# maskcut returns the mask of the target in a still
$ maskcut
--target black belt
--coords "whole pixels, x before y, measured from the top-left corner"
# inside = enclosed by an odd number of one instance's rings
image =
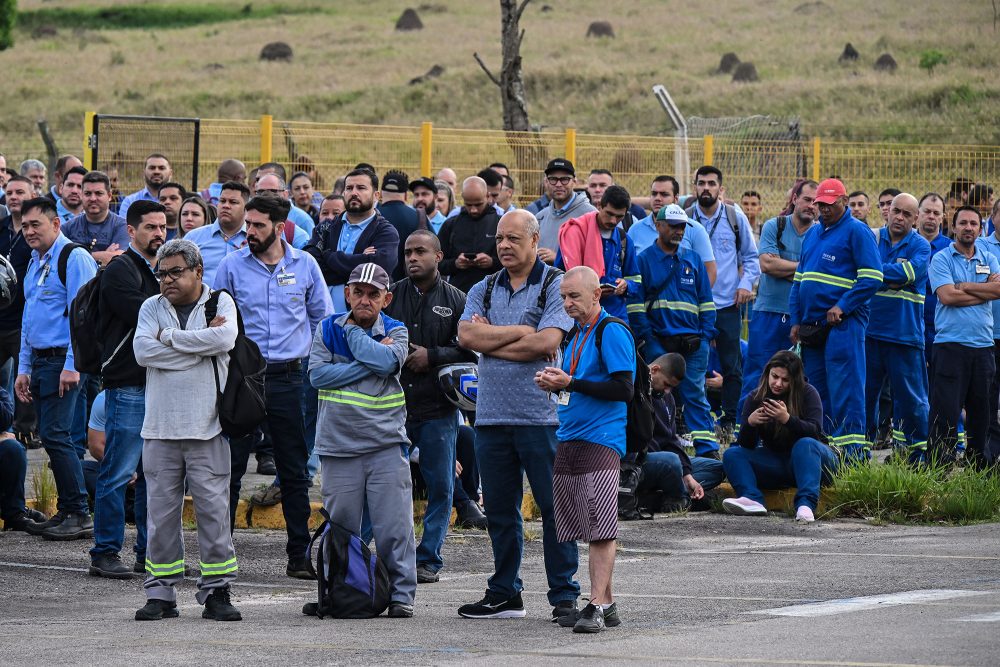
[[[266,368],[266,372],[270,373],[285,372],[296,372],[302,370],[302,363],[301,359],[296,359],[285,362],[267,363]]]
[[[67,347],[54,347],[52,348],[32,348],[32,356],[40,358],[45,358],[61,356],[65,356],[67,353]]]

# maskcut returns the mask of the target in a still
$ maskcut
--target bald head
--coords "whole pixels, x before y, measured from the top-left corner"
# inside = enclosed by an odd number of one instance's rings
[[[473,176],[465,179],[462,185],[462,197],[464,209],[472,217],[477,219],[482,217],[487,212],[488,198],[488,190],[485,181],[477,176]]]
[[[453,191],[456,189],[457,181],[457,175],[451,168],[442,168],[437,174],[435,180],[441,180],[447,182]]]
[[[599,277],[595,271],[588,266],[581,265],[570,269],[564,275],[563,280],[563,284],[569,283],[575,285],[584,290],[590,290],[599,289],[600,286]]]
[[[579,266],[571,269],[564,274],[560,287],[560,293],[566,313],[581,326],[590,323],[600,311],[600,305],[601,291],[598,276],[594,270],[586,266]]]
[[[918,200],[912,195],[908,193],[900,193],[893,198],[890,206],[888,223],[890,239],[895,242],[901,239],[912,230],[918,219]]]
[[[220,163],[217,174],[219,183],[223,183],[233,181],[242,183],[246,181],[247,172],[244,163],[236,159],[226,159]]]

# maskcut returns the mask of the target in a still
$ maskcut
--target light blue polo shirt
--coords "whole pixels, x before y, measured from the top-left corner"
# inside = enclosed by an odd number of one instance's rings
[[[988,236],[977,239],[976,245],[984,251],[995,258],[1000,262],[1000,242],[995,233],[990,233]],[[989,302],[992,306],[993,324],[993,336],[994,340],[1000,340],[1000,299]]]
[[[602,445],[612,449],[622,458],[626,452],[626,438],[627,402],[598,399],[578,392],[570,392],[569,404],[558,406],[559,427],[555,436],[560,442],[583,441]],[[580,329],[568,343],[564,351],[562,369],[569,374],[574,355],[578,355],[579,359],[573,377],[585,381],[609,381],[613,373],[627,371],[634,374],[635,366],[635,347],[630,333],[624,326],[613,323],[604,326],[600,351],[596,345],[595,334],[586,335],[591,327],[597,327],[597,323]],[[597,322],[609,316],[603,308]]]
[[[476,411],[476,426],[558,426],[555,396],[539,389],[534,383],[535,374],[547,366],[561,364],[541,359],[527,362],[509,361],[483,353],[478,363],[479,381]],[[573,320],[565,313],[559,293],[562,277],[557,277],[550,283],[544,309],[538,309],[538,300],[545,272],[553,270],[538,259],[525,282],[517,290],[512,290],[506,269],[502,269],[492,293],[489,313],[484,312],[483,299],[488,278],[484,278],[470,289],[461,321],[470,321],[474,314],[485,315],[491,324],[500,326],[529,325],[539,331],[546,328],[558,328],[565,332],[572,328]]]
[[[946,306],[939,299],[935,310],[935,343],[956,343],[975,348],[993,347],[993,315],[992,306],[989,302],[971,306]],[[992,254],[984,252],[977,244],[973,257],[969,260],[951,244],[932,257],[929,270],[929,280],[932,291],[936,292],[941,286],[963,282],[985,283],[991,273],[1000,273],[1000,263]]]
[[[246,228],[245,224],[230,238],[225,238],[217,220],[215,223],[194,229],[186,235],[185,239],[195,243],[199,248],[202,255],[204,268],[203,283],[210,285],[214,284],[216,271],[224,258],[230,253],[239,251],[246,246]]]
[[[780,238],[785,249],[780,249],[777,242],[777,218],[773,218],[765,222],[762,228],[760,239],[759,255],[768,254],[778,255],[781,259],[798,262],[801,252],[803,239],[809,228],[808,226],[800,235],[790,215]],[[761,270],[758,292],[753,310],[783,314],[789,314],[789,297],[793,280],[771,276]]]
[[[701,257],[703,262],[715,262],[715,256],[709,236],[703,225],[699,222],[689,218],[684,236],[679,248],[690,250],[696,253]],[[628,234],[635,246],[637,256],[644,250],[655,243],[658,235],[655,225],[653,214],[651,214],[635,222],[629,229]]]

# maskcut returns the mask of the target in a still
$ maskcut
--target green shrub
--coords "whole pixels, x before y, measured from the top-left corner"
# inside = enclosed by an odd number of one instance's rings
[[[944,53],[935,49],[930,49],[922,52],[920,57],[919,66],[921,68],[927,70],[929,75],[932,73],[935,68],[939,65],[947,64],[948,60]]]
[[[13,46],[13,29],[17,15],[17,5],[16,0],[0,0],[0,51],[4,50]]]

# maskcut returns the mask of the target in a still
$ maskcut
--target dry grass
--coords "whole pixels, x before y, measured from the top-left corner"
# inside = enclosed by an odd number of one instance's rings
[[[993,33],[991,5],[983,1],[838,0],[816,14],[795,12],[803,0],[717,0],[709,4],[666,3],[660,0],[620,0],[612,5],[598,0],[535,0],[525,14],[524,57],[532,122],[554,130],[573,125],[583,132],[660,134],[666,131],[666,117],[648,91],[654,83],[664,83],[688,116],[746,115],[756,113],[801,116],[805,129],[825,136],[1000,144],[995,108],[1000,92],[996,76],[1000,37]],[[471,58],[476,50],[494,67],[499,61],[499,8],[495,0],[432,0],[447,11],[421,13],[424,31],[395,34],[393,24],[408,2],[341,0],[314,14],[234,21],[167,30],[135,29],[89,31],[77,34],[61,27],[59,37],[35,40],[22,28],[13,49],[0,53],[5,92],[0,98],[0,150],[16,158],[42,151],[34,121],[46,116],[62,150],[80,150],[84,111],[251,119],[265,112],[282,119],[409,125],[432,119],[438,126],[499,128],[501,124],[498,93]],[[742,85],[710,74],[725,50],[755,63],[762,82]],[[259,62],[258,53],[265,42],[285,40],[296,50],[293,64]],[[123,0],[24,0],[20,9],[122,5]],[[618,36],[613,40],[584,40],[589,21],[610,19]],[[929,75],[918,67],[920,52],[933,48],[944,52],[950,61]],[[873,73],[870,65],[882,51],[891,51],[901,67],[895,75]],[[435,64],[444,65],[446,74],[430,83],[410,87],[407,82]],[[862,54],[857,66],[840,66],[836,59],[848,39]],[[216,4],[243,6],[245,0],[218,0]],[[289,2],[285,6],[316,6],[317,2]]]

